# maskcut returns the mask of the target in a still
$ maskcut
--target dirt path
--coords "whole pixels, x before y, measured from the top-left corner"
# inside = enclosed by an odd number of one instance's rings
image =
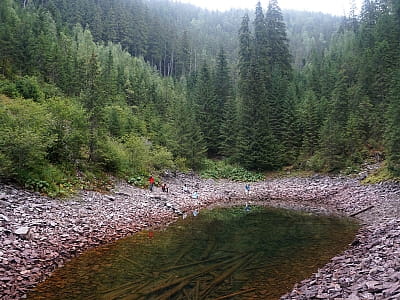
[[[195,176],[177,175],[165,179],[169,186],[169,193],[164,193],[158,187],[151,193],[120,182],[110,194],[84,191],[69,200],[51,199],[7,185],[0,185],[0,299],[21,299],[33,287],[66,261],[85,250],[137,232],[149,226],[163,226],[173,221],[183,213],[215,205],[230,205],[249,201],[260,204],[311,211],[318,213],[336,213],[348,215],[368,207],[374,207],[356,216],[364,225],[349,249],[332,259],[330,263],[309,278],[298,284],[283,299],[400,299],[400,186],[396,184],[362,185],[356,180],[347,178],[320,176],[305,178],[288,178],[268,180],[251,185],[251,194],[247,196],[244,190],[244,184],[227,181],[202,180]],[[190,193],[186,193],[182,190],[183,184],[187,184]],[[190,196],[196,190],[200,198],[195,199]]]

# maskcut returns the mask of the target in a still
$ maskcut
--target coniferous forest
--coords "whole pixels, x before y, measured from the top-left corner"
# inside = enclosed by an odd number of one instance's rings
[[[394,177],[400,174],[400,2],[393,0],[365,0],[359,14],[354,7],[348,16],[336,17],[320,13],[281,11],[277,0],[257,4],[254,11],[236,10],[225,12],[211,12],[186,4],[158,0],[1,0],[0,5],[0,179],[15,181],[37,190],[63,190],[81,182],[82,178],[93,179],[100,173],[113,174],[137,185],[150,173],[166,169],[203,169],[218,161],[249,170],[261,172],[291,167],[320,172],[335,172],[355,169],[367,160],[384,160],[386,168]]]

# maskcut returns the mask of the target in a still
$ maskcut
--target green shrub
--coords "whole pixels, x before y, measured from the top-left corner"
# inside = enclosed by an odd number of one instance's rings
[[[2,79],[0,82],[0,93],[12,98],[17,98],[22,96],[20,94],[15,83],[8,80]]]
[[[48,99],[44,105],[46,109],[51,115],[52,122],[51,125],[51,133],[56,137],[55,141],[49,151],[48,157],[52,163],[75,163],[75,161],[82,158],[82,150],[88,145],[89,133],[87,115],[84,109],[76,102],[71,99],[53,98],[52,99]]]
[[[44,99],[44,94],[40,87],[36,77],[24,76],[25,77],[21,77],[16,80],[16,87],[19,93],[23,98],[27,99],[31,99],[35,101],[39,101],[43,99]]]
[[[148,173],[149,166],[151,159],[151,144],[146,140],[140,137],[134,135],[130,135],[125,138],[124,145],[126,149],[128,156],[128,168],[126,171],[127,174],[144,174]]]
[[[187,162],[186,158],[178,157],[177,157],[174,162],[174,164],[177,170],[184,171],[182,172],[187,172],[188,170]]]
[[[395,181],[399,182],[400,181],[400,177],[392,173],[388,167],[387,162],[386,162],[382,164],[382,166],[372,173],[367,176],[362,182],[366,184],[374,184],[386,181]]]
[[[249,182],[263,180],[265,175],[249,171],[241,167],[232,165],[227,163],[223,161],[218,161],[206,160],[205,164],[205,168],[201,171],[200,175],[205,178],[223,179],[228,179],[236,181],[244,181]]]
[[[0,96],[0,125],[0,150],[1,156],[0,177],[19,179],[22,172],[32,172],[46,164],[47,149],[53,145],[55,138],[51,132],[51,117],[40,104],[27,100],[16,99],[12,100],[3,96]]]
[[[99,144],[99,156],[100,156],[99,160],[103,170],[109,172],[117,174],[122,175],[127,172],[130,167],[129,156],[128,149],[127,151],[126,146],[117,140],[112,138],[108,138]]]
[[[127,179],[128,183],[139,187],[143,187],[147,186],[147,180],[148,176],[144,175],[135,175],[137,176],[133,176]]]
[[[160,171],[160,170],[171,169],[175,168],[175,166],[172,153],[170,152],[164,147],[158,146],[160,147],[154,147],[156,148],[151,151],[151,164],[154,169]]]
[[[309,170],[316,172],[322,171],[324,169],[325,163],[324,159],[322,158],[320,153],[317,153],[305,161],[304,165],[304,169]]]

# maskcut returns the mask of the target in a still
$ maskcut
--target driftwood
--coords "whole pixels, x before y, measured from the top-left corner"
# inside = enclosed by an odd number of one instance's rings
[[[233,266],[218,277],[214,279],[214,280],[201,294],[201,298],[205,299],[208,294],[218,285],[222,283],[227,278],[231,275],[244,264],[248,262],[248,260],[250,257],[250,255],[246,255],[238,262],[233,265]]]
[[[167,300],[172,296],[183,289],[184,288],[191,282],[192,278],[190,277],[180,283],[179,285],[168,291],[162,295],[156,298],[162,300]]]
[[[250,289],[244,290],[233,293],[223,296],[213,299],[215,300],[219,300],[228,299],[234,297],[238,295],[240,295],[251,292],[256,290],[256,288],[252,288]]]
[[[143,266],[140,264],[132,260],[125,256],[120,256],[121,258],[129,262],[141,270],[143,269]]]
[[[199,293],[200,287],[200,282],[199,279],[196,283],[195,289],[194,292],[194,300],[199,300],[199,295],[200,291]]]
[[[131,286],[127,286],[128,284],[123,285],[121,289],[117,290],[119,288],[115,288],[114,291],[108,293],[102,296],[101,299],[108,300],[118,299],[125,300],[131,300],[138,299],[138,298],[137,294],[143,289],[153,282],[150,280],[143,284],[137,287],[136,283],[132,283]]]
[[[175,264],[178,264],[181,259],[189,253],[190,253],[193,245],[187,245],[181,252],[178,256],[176,260],[175,259]]]
[[[226,259],[232,256],[222,256],[224,257],[220,257],[204,260],[195,262],[181,265],[173,266],[172,266],[168,268],[162,269],[158,272],[166,272],[170,271],[184,268],[192,266],[195,266],[200,264],[205,263],[216,261]]]
[[[374,208],[374,205],[372,205],[368,207],[358,211],[354,213],[349,215],[351,217],[355,217],[355,216],[368,210]]]
[[[193,274],[188,275],[184,277],[168,282],[163,281],[165,282],[164,283],[154,288],[146,290],[141,293],[142,296],[149,295],[159,292],[163,291],[164,289],[171,288],[177,285],[180,287],[178,290],[176,286],[173,290],[177,289],[178,291],[183,288],[188,284],[195,278],[207,273],[208,273],[213,270],[222,266],[228,265],[237,261],[240,260],[240,264],[241,264],[246,260],[241,260],[242,258],[246,257],[248,257],[242,254],[236,257],[230,259],[226,261],[217,263],[213,265],[207,267]],[[176,293],[175,291],[174,294]]]
[[[214,238],[213,240],[208,242],[208,245],[204,252],[204,253],[200,256],[205,259],[209,257],[213,249],[214,249],[216,244],[216,240]]]

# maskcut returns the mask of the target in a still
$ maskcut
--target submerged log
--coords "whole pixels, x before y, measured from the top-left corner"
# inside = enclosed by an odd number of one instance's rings
[[[168,300],[169,298],[177,293],[186,287],[191,282],[192,278],[189,278],[183,281],[178,285],[172,289],[168,291],[162,295],[158,297],[158,299],[163,300]]]
[[[143,296],[148,295],[150,295],[154,293],[159,292],[165,289],[170,288],[176,285],[180,285],[184,282],[188,280],[193,280],[193,279],[209,272],[215,269],[225,265],[230,264],[237,261],[238,260],[240,260],[240,263],[243,263],[242,258],[247,257],[249,256],[247,254],[246,256],[242,254],[236,257],[230,259],[226,261],[220,262],[213,265],[207,267],[193,274],[188,275],[184,277],[168,282],[165,282],[157,287],[144,291],[141,293]]]
[[[244,264],[247,263],[251,255],[247,255],[240,260],[240,261],[233,265],[233,266],[218,277],[214,279],[214,280],[201,294],[201,298],[206,298],[206,297],[215,287],[223,282],[227,278],[231,275]]]
[[[191,263],[180,265],[175,266],[171,266],[171,267],[160,270],[160,272],[168,272],[174,270],[180,269],[192,266],[195,266],[200,264],[205,263],[216,261],[226,259],[232,256],[224,256],[222,257],[215,258],[204,260],[203,260]]]
[[[219,300],[228,299],[236,296],[239,295],[245,294],[256,290],[256,288],[251,288],[249,289],[236,292],[223,296],[219,297],[213,300]]]

